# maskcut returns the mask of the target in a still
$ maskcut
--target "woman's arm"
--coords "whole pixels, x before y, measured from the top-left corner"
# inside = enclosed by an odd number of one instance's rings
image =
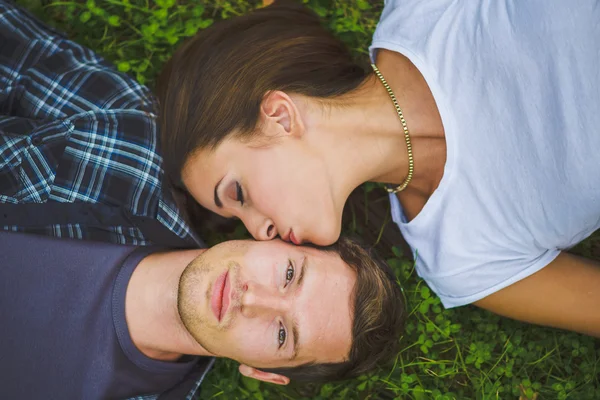
[[[474,303],[475,305],[503,316],[531,323],[560,328],[600,337],[600,263],[595,261],[563,252],[554,261],[538,272]]]

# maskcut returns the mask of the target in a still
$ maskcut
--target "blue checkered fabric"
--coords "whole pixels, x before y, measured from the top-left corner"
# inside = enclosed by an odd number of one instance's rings
[[[158,140],[155,99],[150,91],[88,49],[75,43],[8,2],[0,0],[0,228],[7,230],[134,245],[167,244],[153,242],[145,227],[137,222],[141,219],[150,220],[174,235],[176,245],[183,247],[197,246],[200,242],[177,207],[171,190],[165,185],[161,157],[158,153]],[[79,220],[73,216],[62,218],[56,212],[56,207],[44,208],[57,203],[89,205],[81,214],[89,216]],[[39,213],[41,222],[10,222],[11,214],[31,215],[31,209]],[[117,214],[126,216],[122,218],[113,218]]]
[[[207,374],[212,368],[215,362],[215,358],[211,358],[200,367],[192,376],[193,380],[184,381],[183,383],[185,392],[181,393],[180,388],[160,394],[145,395],[133,397],[125,400],[193,400],[197,398],[200,392],[200,386]]]

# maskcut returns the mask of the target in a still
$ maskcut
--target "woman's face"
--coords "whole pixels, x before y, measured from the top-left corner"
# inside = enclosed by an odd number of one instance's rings
[[[318,245],[328,245],[334,243],[340,235],[343,201],[336,201],[331,179],[320,156],[300,137],[285,135],[262,146],[227,137],[214,151],[202,150],[195,154],[186,162],[182,175],[184,184],[195,199],[204,207],[224,217],[235,217],[240,218],[256,240],[269,240],[279,235],[282,239],[297,244],[309,242]]]

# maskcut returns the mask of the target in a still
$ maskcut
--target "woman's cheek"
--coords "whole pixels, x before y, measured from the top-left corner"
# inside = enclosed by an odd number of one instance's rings
[[[327,246],[333,244],[338,240],[341,233],[341,213],[338,213],[337,210],[331,210],[328,214],[323,216],[321,222],[318,226],[318,231],[314,232],[318,235],[318,239],[319,243],[315,242],[315,244],[323,246]]]

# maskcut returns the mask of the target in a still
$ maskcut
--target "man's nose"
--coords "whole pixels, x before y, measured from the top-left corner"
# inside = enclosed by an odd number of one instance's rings
[[[243,287],[243,293],[241,299],[241,304],[242,314],[248,318],[264,316],[271,316],[276,314],[280,314],[287,311],[289,307],[289,300],[286,295],[282,293],[276,288],[263,285],[252,282],[247,282]]]

